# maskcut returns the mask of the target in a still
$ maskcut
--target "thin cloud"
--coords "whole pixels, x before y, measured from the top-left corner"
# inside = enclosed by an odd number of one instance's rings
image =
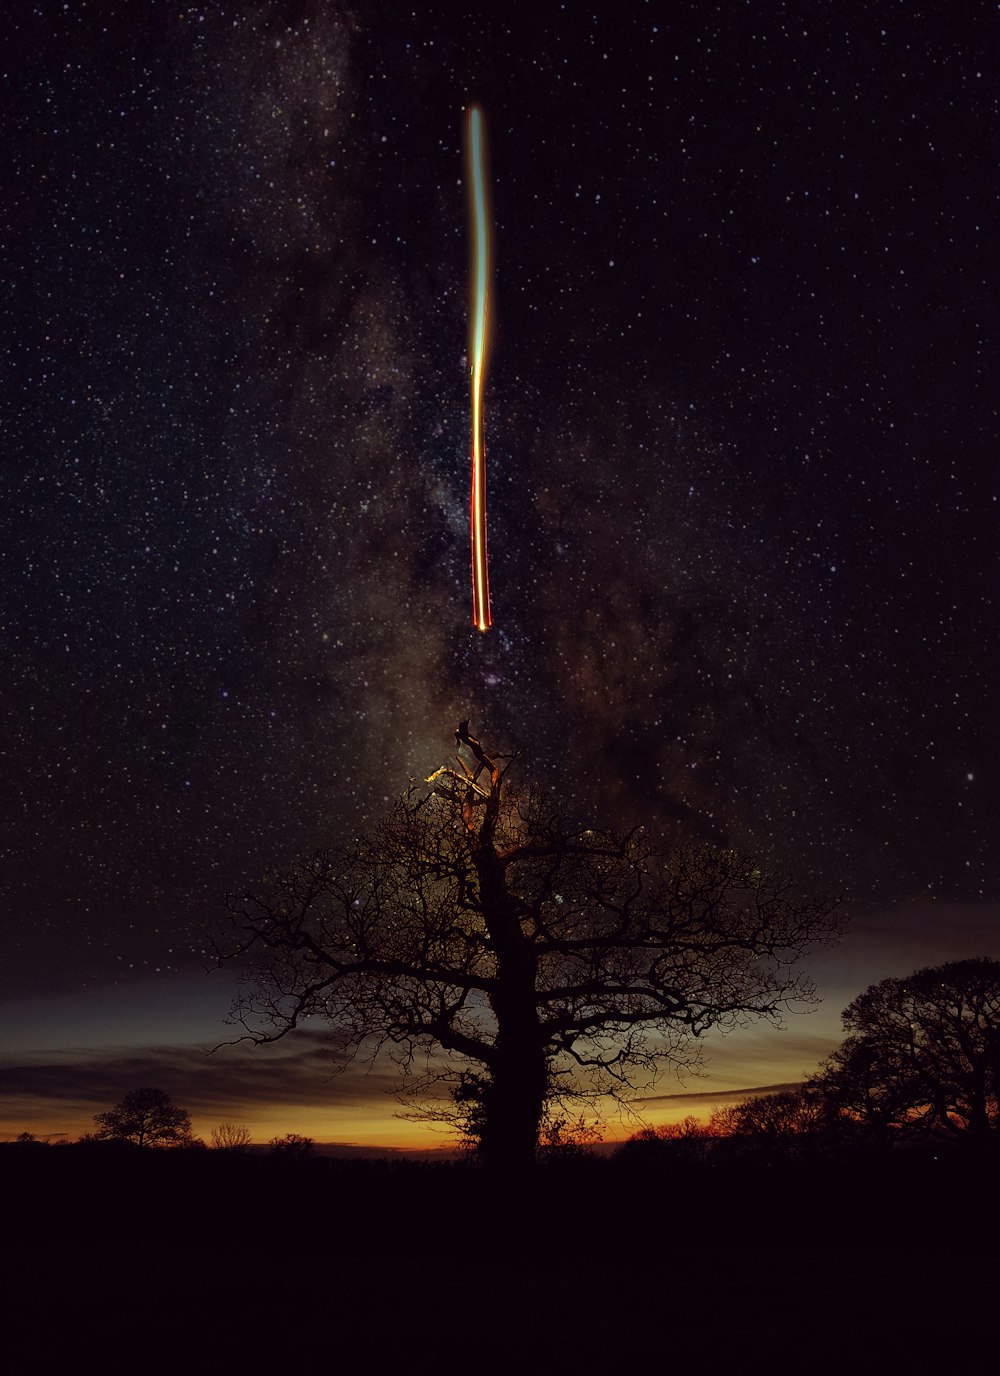
[[[751,1097],[770,1095],[781,1092],[799,1090],[802,1086],[802,1082],[784,1082],[780,1083],[726,1091],[706,1091],[698,1093],[685,1093],[651,1096],[636,1101],[636,1107],[648,1107],[652,1105],[667,1105],[674,1108],[689,1105],[693,1107],[703,1106],[707,1103],[735,1103]]]
[[[213,1052],[203,1047],[190,1045],[36,1053],[0,1060],[0,1118],[23,1117],[30,1105],[99,1110],[117,1102],[128,1089],[148,1085],[160,1086],[193,1114],[241,1113],[275,1107],[364,1108],[384,1101],[399,1084],[399,1075],[391,1068],[368,1070],[362,1062],[343,1068],[322,1046],[318,1035],[306,1033],[280,1047],[225,1047]]]

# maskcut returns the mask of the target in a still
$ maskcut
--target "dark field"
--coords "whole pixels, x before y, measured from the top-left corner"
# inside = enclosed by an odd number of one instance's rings
[[[996,1172],[987,1166],[895,1159],[866,1165],[671,1167],[598,1160],[543,1167],[523,1184],[501,1183],[471,1166],[319,1160],[292,1162],[210,1153],[105,1153],[17,1146],[0,1150],[8,1222],[3,1250],[6,1358],[42,1369],[91,1359],[144,1370],[294,1366],[415,1372],[665,1370],[770,1372],[995,1372],[998,1295]]]

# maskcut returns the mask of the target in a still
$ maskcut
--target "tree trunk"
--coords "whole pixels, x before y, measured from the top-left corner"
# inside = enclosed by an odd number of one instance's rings
[[[547,1067],[543,1051],[538,1039],[510,1035],[510,1030],[501,1024],[494,1070],[485,1105],[484,1121],[480,1143],[480,1155],[485,1165],[511,1173],[528,1169],[535,1163],[539,1130],[547,1089]]]
[[[968,1127],[972,1144],[981,1150],[992,1144],[993,1131],[990,1119],[987,1090],[987,1070],[985,1064],[973,1063],[970,1079],[969,1110]]]
[[[497,1024],[496,1045],[480,1143],[480,1156],[487,1165],[509,1172],[528,1169],[535,1163],[539,1129],[548,1087],[548,1068],[537,1005],[535,952],[522,931],[517,908],[508,891],[505,868],[494,846],[494,830],[500,795],[499,777],[494,765],[493,784],[474,855],[482,914],[497,960],[496,984],[491,1001]]]

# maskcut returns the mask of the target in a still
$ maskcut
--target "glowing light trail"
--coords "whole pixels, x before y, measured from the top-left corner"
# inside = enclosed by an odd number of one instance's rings
[[[472,221],[472,304],[470,327],[472,441],[472,464],[470,512],[472,563],[473,623],[480,632],[486,632],[492,624],[488,575],[485,467],[485,449],[483,427],[483,390],[489,317],[489,275],[490,241],[483,145],[483,118],[479,109],[473,105],[468,112],[467,147],[471,189],[470,210]]]

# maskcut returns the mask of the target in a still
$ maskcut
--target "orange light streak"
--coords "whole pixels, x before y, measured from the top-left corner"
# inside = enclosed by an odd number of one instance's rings
[[[485,456],[483,417],[483,393],[486,365],[489,313],[490,240],[484,157],[483,117],[477,106],[468,111],[467,140],[472,230],[472,293],[470,325],[472,459],[470,510],[473,624],[481,632],[487,632],[492,625],[488,573]]]

